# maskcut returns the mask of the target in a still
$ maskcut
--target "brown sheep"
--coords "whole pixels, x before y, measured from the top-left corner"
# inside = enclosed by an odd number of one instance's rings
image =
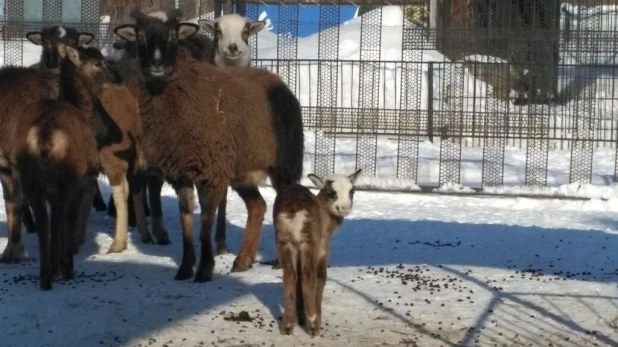
[[[175,278],[179,280],[193,277],[193,267],[196,260],[193,244],[192,218],[194,206],[194,184],[197,189],[201,210],[201,257],[195,278],[196,282],[211,281],[215,262],[210,241],[216,208],[228,186],[232,186],[246,203],[249,215],[241,249],[231,271],[243,271],[249,268],[256,257],[266,205],[257,187],[268,175],[276,190],[299,181],[301,176],[304,144],[300,104],[288,87],[274,74],[269,74],[269,81],[258,83],[239,76],[240,70],[232,72],[185,58],[186,51],[178,49],[178,40],[191,36],[200,28],[195,24],[178,22],[181,12],[175,9],[166,19],[149,17],[137,10],[131,14],[137,23],[117,27],[114,32],[125,40],[137,43],[139,69],[140,103],[144,132],[143,145],[145,162],[149,168],[163,175],[173,185],[179,199],[180,219],[183,231],[183,260]],[[176,57],[184,62],[176,64]]]
[[[15,144],[11,139],[17,126],[17,122],[24,110],[38,104],[45,99],[55,99],[58,94],[58,70],[52,70],[44,71],[32,68],[9,66],[0,68],[0,125],[0,175],[0,181],[2,185],[7,218],[8,243],[2,254],[1,262],[15,263],[20,261],[23,255],[24,248],[22,239],[21,226],[22,215],[24,211],[24,203],[19,180],[13,181],[15,168],[11,163],[11,157]]]
[[[307,176],[320,190],[316,197],[308,188],[298,184],[288,186],[279,192],[275,200],[273,214],[278,258],[283,271],[284,300],[283,333],[290,335],[293,329],[295,312],[300,326],[308,323],[307,328],[312,335],[319,335],[321,326],[322,298],[327,275],[327,267],[332,236],[342,223],[344,218],[350,213],[353,204],[354,184],[361,171],[360,169],[348,176],[334,175],[323,179],[313,174]]]
[[[55,25],[53,26],[44,28],[42,31],[35,31],[26,33],[26,38],[32,43],[42,47],[40,62],[30,66],[34,68],[45,69],[59,68],[61,58],[58,52],[58,44],[64,44],[72,47],[87,46],[94,40],[94,35],[86,32],[78,32],[76,29],[62,25]],[[93,206],[96,211],[105,211],[107,207],[102,197],[98,184],[96,184],[96,191]],[[28,232],[37,232],[31,228],[28,228]],[[29,209],[25,209],[26,214]]]

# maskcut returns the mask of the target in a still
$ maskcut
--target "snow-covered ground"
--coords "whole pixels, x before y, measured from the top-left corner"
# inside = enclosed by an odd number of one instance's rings
[[[602,200],[574,201],[432,196],[417,194],[357,192],[353,213],[334,237],[323,310],[325,328],[321,337],[311,338],[299,327],[292,336],[281,336],[278,329],[282,297],[281,273],[257,262],[249,272],[229,274],[234,255],[217,256],[214,282],[198,284],[173,280],[181,255],[181,239],[176,199],[168,188],[163,196],[165,221],[172,240],[172,246],[141,245],[136,231],[132,231],[128,251],[114,255],[104,254],[111,241],[113,222],[103,213],[93,213],[88,242],[77,258],[77,280],[56,284],[50,293],[38,290],[38,249],[35,235],[25,235],[28,259],[20,265],[0,264],[0,322],[3,346],[119,346],[456,346],[618,346],[618,257],[618,217],[616,204]],[[233,252],[238,250],[247,213],[237,195],[231,192],[228,207],[228,242]],[[258,258],[261,262],[275,257],[271,209],[275,193],[269,188],[261,189],[269,205]],[[246,310],[255,321],[237,322],[225,319]],[[0,238],[0,249],[7,245],[4,232]],[[0,228],[4,229],[5,215],[1,216]],[[102,184],[105,196],[110,190]]]

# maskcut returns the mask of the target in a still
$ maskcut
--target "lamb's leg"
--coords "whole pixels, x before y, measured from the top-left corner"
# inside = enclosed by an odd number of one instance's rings
[[[164,181],[163,177],[159,175],[151,175],[147,177],[148,192],[148,196],[150,204],[152,227],[152,231],[159,245],[164,245],[170,244],[169,237],[163,223],[161,199],[161,192]]]
[[[100,188],[97,181],[93,182],[95,190],[95,195],[93,200],[92,205],[98,213],[99,212],[106,211],[107,209],[107,205],[106,205],[101,193]]]
[[[227,194],[227,188],[221,201],[219,204],[217,212],[217,224],[215,236],[216,246],[216,255],[228,254],[229,250],[226,244],[226,216]]]
[[[113,178],[109,174],[112,192],[117,213],[116,220],[116,227],[114,239],[107,253],[117,253],[121,252],[127,248],[128,226],[128,208],[127,204],[129,189],[128,182],[124,173],[118,177]]]
[[[52,272],[50,242],[49,223],[47,209],[41,197],[34,197],[28,201],[32,209],[37,227],[37,234],[39,243],[40,261],[40,290],[48,290],[52,289],[52,282],[53,276]]]
[[[282,333],[288,335],[292,334],[295,318],[295,308],[297,297],[297,282],[299,279],[297,275],[297,265],[298,251],[291,243],[285,242],[277,242],[277,252],[282,264],[283,274],[283,290],[284,294],[283,309],[284,309],[282,327]]]
[[[21,187],[16,179],[10,173],[0,172],[0,180],[3,190],[7,220],[8,243],[0,258],[0,262],[13,263],[18,263],[23,256],[24,248],[21,232],[21,205],[23,205]]]
[[[266,210],[266,204],[257,187],[244,185],[234,187],[235,191],[239,194],[247,206],[248,216],[244,234],[240,250],[237,257],[234,262],[231,272],[240,272],[248,270],[254,261],[258,250],[264,217]]]
[[[327,277],[327,271],[328,255],[318,259],[317,266],[317,279],[316,302],[316,307],[317,313],[316,324],[318,328],[321,326],[322,318],[322,302],[324,289]]]
[[[182,262],[175,277],[176,280],[185,280],[191,278],[193,275],[193,267],[196,261],[196,257],[194,249],[193,232],[194,188],[193,182],[184,182],[176,182],[175,186],[178,199],[180,214],[180,221],[183,232],[183,255]],[[153,210],[153,214],[156,213],[154,206],[151,206]]]
[[[196,282],[207,282],[212,280],[215,263],[211,241],[212,229],[214,225],[215,215],[215,211],[225,192],[226,187],[222,188],[215,188],[209,187],[202,182],[196,182],[198,197],[201,209],[200,220],[201,229],[200,230],[201,252],[199,265],[194,280]]]
[[[146,176],[144,172],[137,172],[134,174],[130,175],[130,180],[129,184],[131,191],[131,201],[133,201],[134,214],[137,222],[138,230],[140,234],[142,240],[152,239],[149,231],[146,219],[144,208],[144,200],[145,178]]]
[[[310,334],[314,336],[319,334],[320,327],[317,323],[316,297],[317,287],[317,264],[314,253],[315,249],[311,247],[304,248],[307,246],[301,245],[301,263],[300,265],[301,269],[300,273],[302,277],[302,291],[306,321],[306,326]]]
[[[31,212],[29,205],[26,203],[24,203],[22,214],[22,221],[26,228],[27,233],[32,234],[37,232],[36,229],[36,225]]]

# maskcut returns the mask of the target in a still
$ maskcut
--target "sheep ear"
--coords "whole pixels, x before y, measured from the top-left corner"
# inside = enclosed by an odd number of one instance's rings
[[[250,35],[255,34],[256,34],[261,31],[265,27],[266,23],[265,21],[254,21],[250,23]]]
[[[205,31],[209,33],[214,34],[215,30],[215,21],[212,21],[204,19],[200,19],[198,22],[201,28]]]
[[[61,43],[57,45],[57,48],[58,52],[61,57],[61,58],[65,59],[67,56],[66,45]]]
[[[66,56],[75,66],[80,67],[82,64],[79,52],[75,49],[71,47],[67,46],[65,46]]]
[[[325,186],[323,179],[318,176],[314,174],[310,174],[306,177],[308,177],[316,187],[320,189],[324,188],[324,184]]]
[[[115,34],[122,38],[123,39],[132,42],[136,41],[136,28],[134,25],[129,24],[125,25],[119,26],[114,29]]]
[[[179,40],[183,40],[188,38],[190,37],[194,34],[199,31],[200,27],[199,25],[192,23],[182,23],[177,26],[178,38]]]
[[[355,184],[356,179],[357,179],[359,174],[361,173],[362,169],[358,169],[357,171],[350,175],[348,177],[352,183],[353,184]]]
[[[78,42],[80,46],[85,46],[91,43],[94,39],[94,35],[90,33],[84,32],[83,32],[79,34]]]
[[[26,34],[26,38],[32,43],[36,45],[42,45],[42,34],[39,32],[29,32]]]

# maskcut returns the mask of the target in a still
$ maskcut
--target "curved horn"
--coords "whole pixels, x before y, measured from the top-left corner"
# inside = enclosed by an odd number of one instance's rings
[[[181,9],[172,9],[167,13],[168,17],[168,20],[174,20],[179,21],[183,14]]]
[[[147,19],[147,15],[142,12],[139,8],[137,8],[130,12],[130,17],[135,19],[135,20],[139,21]]]

